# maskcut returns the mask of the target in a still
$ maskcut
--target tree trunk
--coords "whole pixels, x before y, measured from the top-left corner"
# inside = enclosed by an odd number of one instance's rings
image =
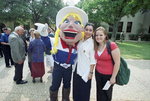
[[[113,26],[113,32],[111,37],[111,41],[114,41],[114,43],[116,39],[116,35],[118,28],[117,29],[119,20],[115,20]]]

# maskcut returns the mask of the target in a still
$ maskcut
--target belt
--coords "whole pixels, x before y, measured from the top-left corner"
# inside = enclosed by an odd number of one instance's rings
[[[72,64],[60,63],[56,61],[55,62],[55,63],[65,68],[67,68],[71,66]]]

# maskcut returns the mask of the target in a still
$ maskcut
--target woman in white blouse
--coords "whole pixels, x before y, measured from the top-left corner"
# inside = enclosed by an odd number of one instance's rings
[[[85,26],[84,30],[85,34],[84,38],[78,43],[77,50],[77,57],[73,71],[74,71],[73,76],[73,100],[76,101],[89,101],[90,97],[91,81],[93,73],[93,70],[96,63],[96,61],[94,57],[94,45],[92,36],[94,32],[94,27],[93,29],[94,25],[91,23],[87,23]]]

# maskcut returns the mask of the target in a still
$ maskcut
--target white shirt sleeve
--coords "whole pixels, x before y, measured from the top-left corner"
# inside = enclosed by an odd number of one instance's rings
[[[91,65],[96,64],[95,54],[94,47],[93,47],[90,52],[90,63]]]

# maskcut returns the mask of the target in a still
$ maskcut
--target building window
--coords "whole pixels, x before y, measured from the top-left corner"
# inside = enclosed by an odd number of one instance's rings
[[[119,22],[118,25],[118,32],[122,32],[123,24],[123,22]]]
[[[109,32],[113,32],[113,24],[109,24]]]
[[[149,29],[148,33],[150,33],[150,27],[149,25]]]
[[[128,22],[127,24],[127,28],[126,32],[131,32],[132,28],[132,22]]]

